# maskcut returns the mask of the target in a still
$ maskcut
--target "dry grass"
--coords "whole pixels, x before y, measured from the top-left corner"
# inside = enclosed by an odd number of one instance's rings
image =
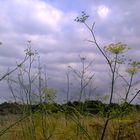
[[[25,120],[21,122],[17,125],[11,129],[6,132],[1,138],[1,140],[35,140],[33,139],[40,140],[89,140],[88,134],[92,140],[100,140],[104,124],[104,119],[98,116],[81,116],[77,118],[76,116],[75,116],[68,118],[67,123],[65,118],[63,114],[57,114],[45,115],[35,114],[31,117],[29,117]],[[117,140],[118,138],[118,134],[120,126],[121,126],[121,132],[119,138],[121,140],[139,140],[140,134],[140,114],[136,113],[138,114],[134,114],[127,116],[126,116],[122,119],[116,118],[111,120],[108,126],[105,137],[105,140]],[[1,129],[7,126],[13,122],[17,119],[17,116],[11,116],[10,120],[3,117],[0,118],[4,120],[0,122],[1,128],[0,126]]]

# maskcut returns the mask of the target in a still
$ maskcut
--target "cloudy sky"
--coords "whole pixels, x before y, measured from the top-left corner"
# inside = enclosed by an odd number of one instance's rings
[[[27,47],[27,40],[31,40],[32,48],[37,50],[40,55],[42,63],[46,65],[47,69],[47,73],[50,79],[50,85],[58,90],[60,94],[58,98],[62,100],[65,96],[59,91],[65,91],[64,87],[66,80],[66,76],[67,68],[69,65],[75,68],[78,68],[80,62],[79,55],[86,57],[88,61],[94,61],[93,65],[93,69],[96,78],[95,82],[98,88],[98,84],[106,87],[109,82],[103,82],[107,80],[107,76],[102,77],[101,75],[108,75],[108,70],[105,64],[104,58],[103,58],[98,50],[90,43],[85,40],[91,38],[89,31],[81,24],[74,22],[75,18],[80,15],[81,11],[86,11],[90,16],[89,21],[86,21],[90,24],[95,21],[95,32],[98,42],[102,47],[109,43],[121,41],[127,44],[131,48],[131,51],[127,53],[127,56],[136,60],[140,60],[140,15],[139,17],[140,9],[140,0],[119,0],[115,1],[111,0],[74,0],[76,1],[68,0],[0,0],[0,41],[2,44],[0,47],[0,62],[1,76],[9,67],[14,67],[16,63],[23,59],[24,55],[24,51]],[[10,96],[7,89],[1,83],[1,100],[7,100]],[[100,92],[104,92],[103,88]]]

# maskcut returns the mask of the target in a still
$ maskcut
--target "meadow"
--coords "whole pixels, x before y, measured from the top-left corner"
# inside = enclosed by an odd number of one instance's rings
[[[48,109],[38,109],[31,112],[28,110],[25,114],[25,112],[21,114],[10,114],[10,113],[3,115],[0,116],[0,139],[3,140],[100,140],[101,138],[104,127],[105,121],[106,123],[107,116],[106,112],[99,111],[95,113],[91,113],[87,111],[82,112],[78,111],[78,106],[74,108],[66,105],[62,106],[57,107],[57,111],[53,109],[48,111]],[[104,138],[106,140],[138,140],[140,136],[140,111],[133,106],[122,116],[123,112],[122,114],[121,112],[119,116],[117,112],[118,109],[110,109],[112,113],[112,115],[110,115],[110,121],[106,132]]]

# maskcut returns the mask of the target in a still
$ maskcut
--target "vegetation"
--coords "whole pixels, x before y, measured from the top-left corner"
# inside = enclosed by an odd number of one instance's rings
[[[0,106],[0,138],[3,140],[7,139],[10,140],[114,140],[130,140],[128,139],[138,140],[140,135],[139,133],[140,127],[140,105],[131,104],[137,98],[140,92],[140,89],[136,89],[139,82],[135,80],[135,76],[140,72],[140,62],[135,60],[126,61],[123,54],[129,49],[127,45],[121,42],[116,43],[112,43],[102,48],[98,43],[94,31],[95,22],[90,26],[86,23],[89,17],[86,13],[82,12],[82,16],[75,19],[76,22],[84,24],[91,34],[92,39],[88,41],[94,45],[98,49],[102,56],[106,61],[109,68],[111,82],[108,103],[104,103],[99,100],[91,100],[87,93],[87,91],[92,84],[94,79],[94,73],[91,69],[93,62],[86,62],[86,57],[80,57],[81,64],[81,68],[80,70],[70,66],[66,76],[67,78],[67,89],[66,93],[67,97],[65,104],[59,104],[55,103],[56,91],[48,87],[47,80],[46,69],[41,65],[38,53],[34,50],[32,50],[31,41],[28,41],[28,47],[25,51],[25,59],[17,65],[14,69],[10,70],[1,77],[0,81],[7,80],[8,86],[14,99],[13,103],[2,103]],[[70,99],[70,89],[71,91],[70,78],[72,73],[79,85],[78,99],[72,102]],[[122,90],[123,96],[121,103],[114,103],[113,99],[116,94],[116,90],[117,84],[118,81],[122,83],[124,90]],[[127,78],[121,73],[122,71],[121,67],[125,68]],[[18,73],[13,76],[12,75],[14,71]],[[117,90],[121,90],[119,86]]]
[[[5,110],[5,114],[1,114],[0,121],[0,127],[1,131],[0,135],[2,140],[7,139],[14,140],[18,139],[25,140],[35,139],[40,140],[44,139],[61,140],[69,139],[73,140],[77,139],[81,140],[92,139],[101,139],[101,135],[104,125],[105,118],[108,111],[112,111],[112,118],[108,127],[105,138],[108,140],[117,139],[119,132],[120,124],[123,129],[121,130],[120,139],[134,139],[134,140],[139,138],[140,120],[139,121],[140,113],[140,105],[131,105],[125,110],[125,104],[120,105],[116,104],[113,104],[109,106],[99,101],[87,101],[83,103],[75,101],[73,102],[69,102],[66,104],[61,105],[50,103],[52,104],[33,105],[28,109],[32,108],[31,116],[28,114],[23,117],[23,111],[18,109],[24,106],[14,103],[5,103],[1,104],[1,109]],[[83,104],[84,108],[84,113],[82,114],[78,111],[79,107],[78,104]],[[32,120],[34,120],[34,130],[33,127]],[[66,112],[67,114],[67,121],[65,117]],[[121,117],[123,111],[125,115]],[[13,108],[14,112],[10,112]]]

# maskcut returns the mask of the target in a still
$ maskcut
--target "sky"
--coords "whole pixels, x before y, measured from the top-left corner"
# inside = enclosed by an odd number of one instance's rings
[[[90,32],[86,29],[84,25],[74,22],[74,19],[81,14],[82,11],[84,11],[90,15],[88,22],[88,24],[96,23],[94,29],[97,40],[101,47],[111,43],[115,43],[120,41],[125,43],[132,49],[126,53],[128,58],[132,58],[134,60],[140,60],[140,26],[140,15],[139,17],[140,9],[140,0],[116,0],[74,0],[76,1],[68,0],[0,0],[0,42],[3,42],[0,46],[0,66],[1,76],[9,69],[16,66],[16,62],[20,62],[24,57],[24,51],[27,47],[27,41],[31,39],[31,44],[33,49],[37,50],[40,56],[42,65],[46,65],[47,70],[47,74],[50,80],[48,82],[49,85],[58,91],[58,100],[61,101],[65,100],[66,82],[66,75],[69,65],[76,69],[80,68],[80,62],[79,55],[86,58],[89,61],[93,61],[93,73],[95,73],[95,87],[97,86],[96,93],[99,93],[103,94],[108,92],[109,90],[108,68],[104,59],[96,47],[91,43],[85,40],[91,39]],[[11,95],[5,83],[1,82],[0,88],[1,90],[1,96],[0,100],[3,101],[11,100]],[[136,79],[140,78],[139,74]]]

